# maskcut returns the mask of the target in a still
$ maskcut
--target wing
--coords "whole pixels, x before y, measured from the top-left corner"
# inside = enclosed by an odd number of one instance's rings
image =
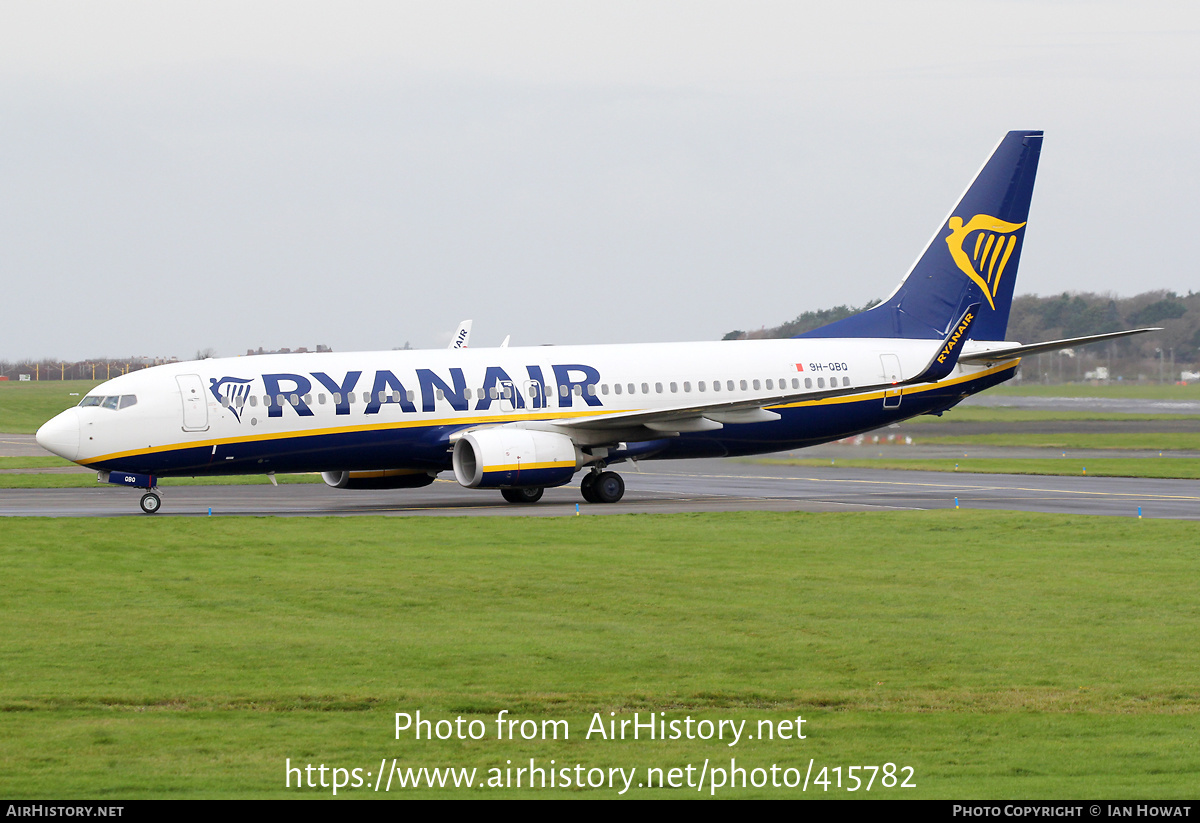
[[[959,358],[961,363],[976,365],[991,364],[1028,355],[1060,350],[1102,341],[1112,340],[1138,334],[1161,330],[1161,328],[1143,328],[1139,329],[1072,338],[1027,345],[1002,343],[984,350],[963,353]]]

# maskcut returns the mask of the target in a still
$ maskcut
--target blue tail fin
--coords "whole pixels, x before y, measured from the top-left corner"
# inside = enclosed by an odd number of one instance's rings
[[[950,325],[958,320],[966,306],[978,302],[981,308],[970,332],[971,339],[1004,341],[1042,140],[1042,131],[1011,131],[1001,141],[899,287],[884,302],[864,312],[797,336],[802,338],[859,337],[936,339],[945,337]]]

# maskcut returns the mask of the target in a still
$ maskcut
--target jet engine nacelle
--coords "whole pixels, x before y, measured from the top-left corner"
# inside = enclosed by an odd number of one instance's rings
[[[552,487],[566,484],[583,463],[582,456],[569,437],[556,433],[504,427],[469,432],[455,442],[452,461],[456,480],[466,488],[503,488]]]
[[[322,473],[322,479],[328,486],[341,489],[384,489],[417,488],[430,485],[436,477],[422,470],[386,470],[384,471],[327,471]]]

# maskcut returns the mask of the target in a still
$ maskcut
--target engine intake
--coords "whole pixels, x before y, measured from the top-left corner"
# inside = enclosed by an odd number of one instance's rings
[[[466,433],[455,443],[452,462],[456,480],[466,488],[519,488],[560,486],[570,481],[578,467],[583,466],[583,456],[569,437],[555,433],[504,427],[499,427]]]

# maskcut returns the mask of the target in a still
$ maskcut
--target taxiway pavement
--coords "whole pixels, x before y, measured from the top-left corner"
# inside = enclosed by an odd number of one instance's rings
[[[1200,520],[1200,481],[1096,477],[940,473],[764,465],[726,460],[642,462],[640,472],[628,466],[621,469],[628,489],[621,503],[606,505],[583,503],[576,484],[548,490],[540,503],[531,505],[507,504],[496,491],[467,490],[448,478],[422,489],[371,491],[336,490],[321,484],[163,487],[163,511],[156,516],[207,516],[210,506],[214,516],[365,516],[575,516],[576,506],[582,516],[630,513],[667,513],[752,510],[820,512],[949,509],[957,504],[962,508],[1137,517],[1139,506],[1143,517]],[[83,489],[0,489],[0,516],[141,516],[136,491],[100,485]]]

